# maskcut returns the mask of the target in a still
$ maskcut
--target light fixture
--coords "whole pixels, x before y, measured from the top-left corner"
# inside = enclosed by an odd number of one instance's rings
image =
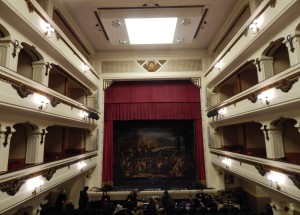
[[[176,42],[179,43],[184,43],[184,38],[179,38],[179,40],[178,38]]]
[[[271,187],[273,182],[274,182],[276,186],[277,191],[278,190],[281,190],[281,188],[279,184],[283,184],[284,180],[284,174],[278,172],[272,171],[270,171],[267,177],[269,181],[270,179],[271,183]]]
[[[113,21],[112,22],[112,26],[116,28],[119,28],[122,24],[119,20],[115,20]]]
[[[124,45],[127,43],[126,40],[119,40],[119,44]]]
[[[81,117],[84,118],[88,117],[89,114],[85,111],[81,111],[80,114]]]
[[[37,193],[42,191],[42,185],[44,184],[44,180],[40,179],[39,177],[34,177],[36,178],[32,178],[28,180],[28,187],[31,191],[33,188],[32,194],[33,196],[37,195]],[[39,191],[38,189],[39,187]]]
[[[172,44],[173,42],[177,21],[177,17],[170,17],[168,18],[133,18],[125,19],[125,22],[129,38],[130,44],[136,44],[134,45],[143,44]]]
[[[83,70],[86,74],[88,71],[89,70],[90,70],[89,66],[88,66],[85,64],[83,64]]]
[[[50,100],[46,97],[42,95],[38,94],[35,94],[34,100],[36,104],[37,103],[39,105],[38,109],[40,110],[47,109],[47,106],[50,102]]]
[[[184,18],[181,23],[185,26],[187,26],[191,24],[191,19],[189,18]]]
[[[218,113],[222,116],[223,116],[227,113],[227,109],[226,108],[222,108],[218,110]]]
[[[228,158],[224,158],[222,161],[223,164],[225,164],[225,168],[229,168],[230,165],[231,167],[231,160]]]
[[[80,161],[78,164],[78,167],[81,172],[85,169],[83,168],[87,166],[87,165],[84,161]]]
[[[254,20],[253,21],[249,26],[249,28],[252,32],[252,33],[256,34],[260,29],[261,25],[263,21],[263,19],[264,18],[260,17]]]
[[[44,32],[47,37],[51,38],[52,34],[54,33],[54,29],[49,23],[45,23],[45,32]]]
[[[261,100],[262,101],[264,100],[266,105],[269,105],[270,103],[270,101],[273,97],[274,99],[274,90],[272,89],[268,89],[270,90],[267,90],[258,95],[257,98]]]
[[[221,61],[220,61],[216,63],[214,67],[219,71],[221,70],[222,66],[222,65]]]

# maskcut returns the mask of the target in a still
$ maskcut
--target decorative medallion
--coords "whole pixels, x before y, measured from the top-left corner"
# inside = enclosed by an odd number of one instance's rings
[[[59,32],[55,30],[56,38],[57,40],[61,39],[61,36]]]
[[[29,95],[33,94],[33,91],[27,88],[29,87],[23,84],[19,85],[20,84],[11,84],[12,87],[16,90],[18,94],[21,98],[25,98]]]
[[[298,81],[298,77],[294,79],[285,78],[280,82],[279,86],[276,86],[276,89],[280,89],[281,91],[286,93],[289,92],[290,89],[292,88],[293,84],[297,82]]]
[[[59,103],[60,104],[59,98],[58,100],[56,97],[50,97],[49,99],[50,101],[50,105],[51,103],[52,107],[56,107]]]
[[[260,165],[255,165],[256,170],[257,169],[261,176],[265,176],[269,171],[264,168],[263,165],[259,164]]]
[[[154,61],[148,61],[147,63],[142,66],[149,72],[156,72],[161,66],[157,63]]]
[[[26,4],[27,2],[28,9],[30,13],[34,12],[35,7],[34,6],[31,2],[30,0],[25,0]]]
[[[48,171],[43,174],[41,175],[48,180],[49,181],[50,181],[56,171],[56,169],[50,168],[52,169],[48,169]]]
[[[0,189],[2,192],[6,192],[8,195],[13,196],[19,191],[20,187],[24,184],[25,180],[22,180],[18,178],[16,179],[14,179],[0,184]]]
[[[295,172],[293,172],[288,175],[288,176],[293,182],[295,186],[299,189],[300,189],[300,174]]]
[[[256,103],[256,102],[258,98],[258,97],[257,93],[254,92],[250,94],[248,98],[248,101],[249,99],[252,103]]]

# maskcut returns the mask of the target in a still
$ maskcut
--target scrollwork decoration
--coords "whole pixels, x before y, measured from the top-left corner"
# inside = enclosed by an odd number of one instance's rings
[[[59,98],[58,100],[56,97],[53,97],[49,98],[49,99],[52,106],[52,107],[56,107],[59,103],[60,104]]]
[[[12,87],[16,90],[18,94],[21,98],[25,98],[29,95],[33,94],[33,91],[28,88],[29,87],[23,84],[19,85],[20,84],[11,84]]]
[[[5,141],[4,139],[3,145],[5,148],[8,144],[8,138],[11,133],[11,127],[9,126],[7,126],[6,129],[5,133],[4,131],[5,137]]]
[[[286,93],[289,92],[290,89],[292,88],[293,84],[297,82],[298,80],[298,78],[292,79],[286,78],[282,80],[278,86],[276,86],[276,89],[280,89],[281,91]]]
[[[8,195],[13,196],[19,191],[20,187],[24,184],[25,180],[19,179],[13,179],[13,180],[5,182],[0,185],[0,189],[2,192],[6,192]]]

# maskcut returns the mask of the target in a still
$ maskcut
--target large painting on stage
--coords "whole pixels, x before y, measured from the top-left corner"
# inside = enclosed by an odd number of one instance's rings
[[[155,178],[156,180],[162,178],[166,179],[173,178],[190,178],[194,179],[195,175],[195,171],[194,154],[195,150],[194,137],[194,124],[192,120],[157,120],[155,121],[118,121],[114,122],[114,181],[119,181],[123,179],[130,179]]]

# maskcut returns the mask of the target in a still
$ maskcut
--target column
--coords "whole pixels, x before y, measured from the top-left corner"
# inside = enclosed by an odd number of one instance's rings
[[[13,41],[3,38],[1,38],[0,41],[0,65],[10,69],[14,71],[17,71],[18,57],[21,48],[18,41],[13,42]]]
[[[211,142],[210,146],[211,148],[215,148],[219,149],[222,148],[222,136],[223,130],[221,127],[216,129],[211,129],[212,133],[211,138]]]
[[[0,155],[1,159],[0,166],[0,172],[7,171],[8,166],[9,154],[11,137],[13,132],[15,132],[15,130],[13,127],[13,125],[4,124],[0,124]]]
[[[282,136],[282,129],[277,127],[275,127],[268,125],[264,125],[262,129],[264,131],[266,147],[267,157],[268,158],[276,159],[284,157],[284,150]]]
[[[41,61],[37,61],[32,63],[33,73],[33,80],[42,84],[46,86],[48,86],[49,76],[48,72],[50,65],[47,65],[43,60]]]
[[[94,110],[95,106],[95,101],[94,103],[95,99],[95,96],[94,95],[90,95],[88,96],[87,97],[87,106],[93,108]]]
[[[292,204],[293,203],[291,203],[284,201],[279,201],[272,199],[272,203],[271,203],[273,214],[274,215],[293,215],[294,213],[294,208]]]
[[[260,61],[261,70],[262,76],[262,80],[268,79],[269,78],[273,76],[274,75],[273,62],[273,57],[268,57],[264,56]]]
[[[44,158],[44,154],[45,138],[47,132],[46,127],[45,128],[35,129],[37,130],[28,131],[27,135],[28,135],[27,143],[26,156],[26,164],[31,163],[42,163]]]
[[[95,149],[95,147],[93,143],[93,135],[92,131],[86,131],[86,136],[85,134],[86,139],[86,143],[85,150],[88,151],[94,151]]]

